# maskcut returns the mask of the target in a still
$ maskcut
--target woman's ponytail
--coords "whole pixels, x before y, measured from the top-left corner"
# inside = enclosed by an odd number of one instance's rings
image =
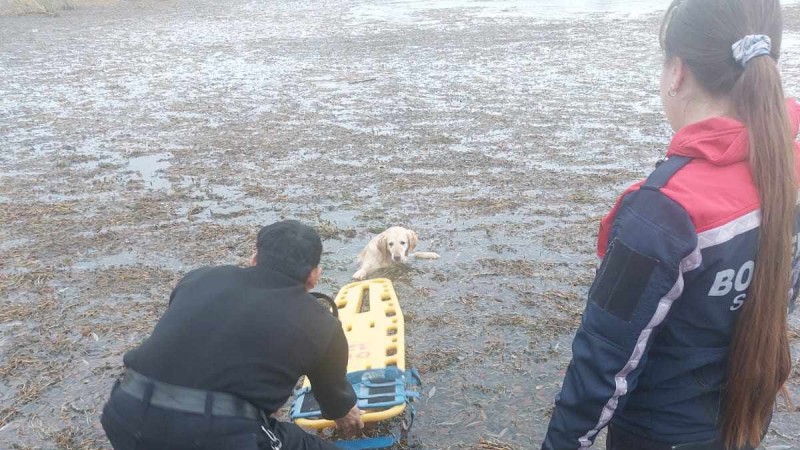
[[[728,381],[725,397],[722,434],[728,448],[757,447],[766,430],[775,404],[776,396],[789,376],[791,363],[787,331],[787,301],[790,289],[791,245],[794,231],[797,191],[795,178],[794,149],[782,86],[776,61],[769,57],[757,57],[748,62],[731,92],[731,97],[738,116],[746,126],[749,132],[751,172],[760,197],[761,217],[758,249],[754,276],[738,321],[729,356]]]
[[[662,43],[668,57],[678,56],[686,63],[702,86],[712,95],[727,96],[732,103],[735,114],[748,129],[751,172],[760,197],[761,220],[754,276],[739,316],[729,353],[727,384],[724,388],[720,422],[723,441],[729,449],[758,446],[767,429],[778,393],[789,376],[791,365],[787,328],[788,297],[791,285],[791,257],[797,198],[793,141],[780,76],[777,65],[782,34],[781,6],[778,0],[674,0],[662,24]]]

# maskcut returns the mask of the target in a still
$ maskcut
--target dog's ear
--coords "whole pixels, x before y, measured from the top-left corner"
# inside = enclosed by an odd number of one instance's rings
[[[416,232],[412,230],[408,230],[408,244],[409,242],[408,250],[409,252],[415,249],[418,243],[418,236]]]
[[[391,254],[388,247],[388,239],[386,233],[382,232],[378,237],[377,244],[378,249],[383,259],[391,259]]]

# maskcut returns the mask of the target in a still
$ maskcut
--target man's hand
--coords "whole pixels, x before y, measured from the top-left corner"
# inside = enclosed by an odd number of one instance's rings
[[[364,412],[354,405],[348,413],[343,417],[335,420],[336,429],[347,436],[355,435],[363,430],[364,426],[361,416]]]

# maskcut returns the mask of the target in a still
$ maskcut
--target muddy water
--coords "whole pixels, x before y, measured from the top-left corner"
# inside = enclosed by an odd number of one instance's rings
[[[0,18],[0,256],[0,442],[22,448],[106,448],[96,419],[113,377],[120,373],[121,354],[142,340],[162,313],[171,287],[184,272],[201,264],[244,263],[259,225],[287,216],[317,225],[325,237],[323,289],[334,293],[355,270],[353,258],[374,233],[396,223],[413,227],[421,237],[420,250],[440,252],[442,260],[417,262],[386,272],[395,282],[407,320],[408,355],[426,382],[411,443],[419,448],[485,448],[481,441],[497,440],[516,448],[535,448],[543,437],[553,399],[570,356],[570,343],[596,263],[593,249],[598,220],[628,183],[648,173],[669,140],[656,92],[660,57],[656,34],[664,1],[518,1],[281,2],[233,1],[221,9],[215,1],[125,1],[114,7],[71,11],[56,17]],[[800,68],[800,9],[788,7],[783,66],[788,92],[795,95]],[[774,448],[800,447],[798,416],[781,409],[767,443]],[[798,395],[798,366],[790,388]]]
[[[602,14],[606,17],[636,17],[665,11],[671,2],[667,0],[521,0],[480,1],[448,0],[433,2],[414,0],[402,0],[390,2],[384,2],[378,5],[367,3],[355,9],[367,17],[394,20],[406,19],[421,11],[440,10],[460,10],[459,13],[482,17],[523,17],[550,20],[558,20]],[[796,4],[799,0],[784,0],[781,5],[788,6]]]

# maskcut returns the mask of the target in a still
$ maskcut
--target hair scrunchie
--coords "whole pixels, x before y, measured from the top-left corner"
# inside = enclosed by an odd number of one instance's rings
[[[747,35],[732,45],[732,51],[734,59],[743,67],[746,67],[747,63],[754,58],[761,56],[768,56],[771,52],[771,40],[769,36],[765,35]]]

